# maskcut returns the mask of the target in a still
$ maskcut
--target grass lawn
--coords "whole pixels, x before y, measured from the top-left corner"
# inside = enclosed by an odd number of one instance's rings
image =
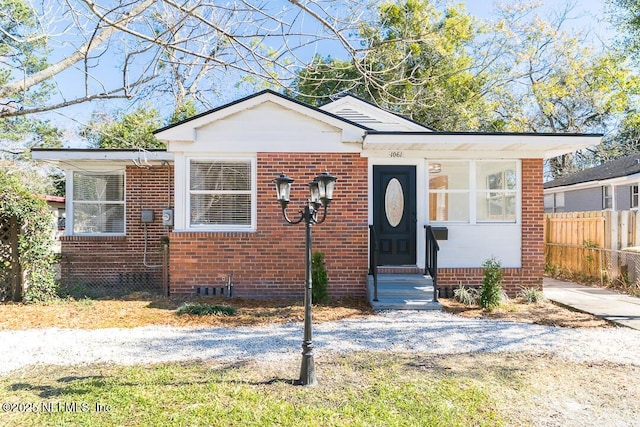
[[[0,415],[0,425],[7,426],[415,426],[636,425],[640,395],[640,367],[573,363],[554,358],[521,354],[475,354],[447,355],[359,353],[347,355],[320,355],[316,357],[319,386],[305,387],[293,385],[299,366],[297,361],[255,362],[233,365],[209,363],[164,364],[145,366],[110,366],[42,367],[26,369],[0,379],[0,402],[15,403],[14,408],[6,407]],[[623,383],[624,400],[620,394]]]
[[[392,425],[421,426],[441,425],[454,426],[484,425],[491,426],[502,425],[490,388],[476,379],[449,373],[444,367],[433,365],[425,359],[385,354],[358,354],[319,359],[318,375],[321,383],[314,388],[292,385],[298,367],[296,362],[226,366],[197,363],[123,367],[106,366],[64,367],[43,367],[22,372],[0,380],[0,401],[33,404],[36,411],[2,413],[1,424],[20,426],[60,426],[74,425],[97,426],[322,426],[388,426]]]

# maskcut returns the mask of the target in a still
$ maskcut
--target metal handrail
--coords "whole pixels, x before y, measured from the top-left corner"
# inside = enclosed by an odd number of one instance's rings
[[[369,238],[369,274],[373,276],[374,290],[374,294],[373,301],[378,301],[378,276],[377,266],[378,244],[374,226],[369,224],[369,229],[370,233]]]
[[[439,247],[431,226],[429,225],[425,225],[425,239],[426,243],[425,256],[425,273],[428,272],[432,279],[433,283],[433,301],[437,302],[438,300],[437,280],[438,270],[437,263]]]

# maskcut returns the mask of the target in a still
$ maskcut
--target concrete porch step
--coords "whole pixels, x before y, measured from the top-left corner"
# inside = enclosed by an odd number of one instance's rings
[[[374,288],[373,277],[369,275],[367,287],[367,292],[368,300],[375,311],[385,310],[441,310],[441,305],[437,302],[433,301],[433,283],[430,277],[419,274],[378,274],[378,301],[373,301],[374,293]]]

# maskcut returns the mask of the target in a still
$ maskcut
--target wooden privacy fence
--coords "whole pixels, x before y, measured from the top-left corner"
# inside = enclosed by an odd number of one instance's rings
[[[545,262],[548,270],[563,272],[586,279],[599,280],[609,280],[618,278],[629,269],[628,262],[633,258],[620,251],[627,248],[640,245],[640,217],[636,211],[595,211],[591,212],[581,212],[545,214],[544,228],[545,246]]]

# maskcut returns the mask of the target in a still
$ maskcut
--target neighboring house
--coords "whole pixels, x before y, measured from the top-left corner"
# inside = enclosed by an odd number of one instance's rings
[[[232,273],[235,295],[258,297],[298,296],[303,294],[305,232],[302,226],[285,225],[272,180],[282,172],[294,179],[289,210],[293,217],[308,197],[307,182],[327,170],[338,179],[326,222],[313,228],[313,250],[325,253],[331,296],[364,296],[368,270],[369,224],[375,225],[380,245],[379,263],[388,271],[419,272],[425,263],[425,225],[447,227],[448,237],[439,242],[439,286],[481,283],[483,261],[494,255],[505,269],[504,285],[512,295],[523,286],[542,286],[543,266],[543,159],[599,144],[600,135],[439,132],[347,95],[318,109],[267,90],[156,131],[156,136],[167,144],[167,150],[34,150],[33,159],[57,162],[67,172],[67,226],[61,249],[67,260],[62,275],[91,283],[92,278],[150,270],[143,264],[158,264],[160,239],[168,236],[170,287],[173,294],[193,294],[197,288],[218,284]]]
[[[637,209],[639,204],[638,191],[640,180],[640,152],[610,161],[604,164],[550,181],[544,184],[544,200],[545,212],[549,213],[560,212],[575,212],[609,210],[619,211]]]
[[[46,195],[44,198],[48,206],[51,213],[53,229],[54,250],[57,254],[61,252],[60,238],[63,234],[64,236],[66,212],[65,214],[66,206],[65,197]]]

